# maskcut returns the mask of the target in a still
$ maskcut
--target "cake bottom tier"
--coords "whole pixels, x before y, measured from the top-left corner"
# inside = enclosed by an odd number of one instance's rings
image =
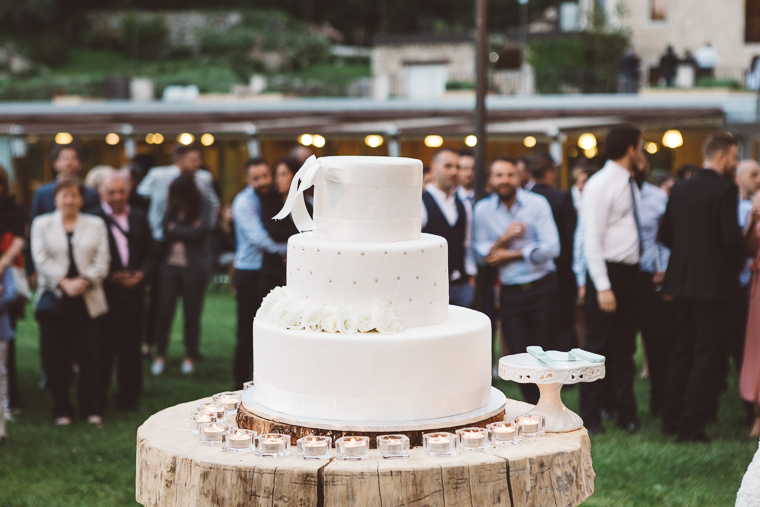
[[[451,305],[448,319],[438,325],[410,329],[391,335],[368,333],[348,335],[288,330],[254,320],[254,367],[255,401],[272,410],[298,417],[356,422],[391,421],[411,421],[447,417],[476,410],[489,403],[491,380],[491,329],[489,319],[482,313]]]

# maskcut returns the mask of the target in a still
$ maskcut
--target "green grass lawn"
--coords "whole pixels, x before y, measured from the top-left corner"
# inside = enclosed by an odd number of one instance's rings
[[[39,378],[37,332],[35,321],[30,318],[20,323],[17,347],[24,411],[8,426],[9,439],[0,449],[0,507],[81,506],[105,506],[134,505],[135,453],[136,429],[149,415],[127,414],[110,408],[105,415],[106,429],[97,432],[80,421],[67,428],[55,428],[49,419],[50,402],[47,393],[36,388]],[[732,506],[743,475],[757,447],[757,440],[747,438],[748,429],[743,424],[744,411],[737,394],[736,377],[732,374],[729,391],[722,399],[720,422],[707,429],[714,442],[710,445],[678,444],[660,434],[658,421],[652,419],[647,412],[648,382],[637,380],[636,389],[643,429],[639,435],[629,436],[608,423],[606,435],[592,437],[592,455],[596,473],[595,494],[583,505],[594,506]],[[175,327],[166,372],[159,379],[146,374],[143,403],[150,413],[184,402],[207,396],[231,387],[231,364],[235,333],[234,298],[227,294],[210,294],[207,300],[203,322],[202,352],[205,357],[193,376],[184,376],[179,371],[182,353],[180,326]],[[578,388],[564,388],[564,399],[572,410],[578,409]],[[517,385],[500,381],[496,384],[510,397],[519,398]]]

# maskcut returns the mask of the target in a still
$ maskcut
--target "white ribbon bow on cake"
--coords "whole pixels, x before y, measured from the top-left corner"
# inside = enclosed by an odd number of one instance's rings
[[[277,215],[273,217],[276,220],[282,220],[290,214],[296,226],[300,232],[310,231],[314,229],[315,225],[306,207],[303,193],[309,188],[323,179],[328,168],[322,164],[316,156],[312,155],[306,161],[293,178],[286,201],[282,209]]]

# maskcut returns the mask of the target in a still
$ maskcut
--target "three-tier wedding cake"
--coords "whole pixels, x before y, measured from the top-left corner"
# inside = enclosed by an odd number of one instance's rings
[[[287,285],[270,292],[254,319],[254,402],[273,411],[302,418],[345,422],[416,421],[448,417],[481,409],[489,403],[491,379],[491,330],[489,318],[479,312],[448,305],[449,266],[446,239],[420,232],[423,170],[420,160],[388,157],[311,157],[296,176],[280,219],[290,214],[300,230],[307,231],[290,238],[287,248]],[[302,192],[314,185],[313,221],[306,212]]]

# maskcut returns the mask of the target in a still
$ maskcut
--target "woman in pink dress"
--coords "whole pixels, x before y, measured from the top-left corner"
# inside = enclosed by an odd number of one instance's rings
[[[748,251],[755,253],[755,258],[751,265],[752,278],[750,285],[750,298],[748,319],[746,332],[744,353],[740,377],[740,394],[742,399],[754,405],[755,419],[750,435],[752,437],[760,437],[760,248],[758,248],[758,238],[760,238],[760,194],[758,194],[753,203],[747,237]]]

